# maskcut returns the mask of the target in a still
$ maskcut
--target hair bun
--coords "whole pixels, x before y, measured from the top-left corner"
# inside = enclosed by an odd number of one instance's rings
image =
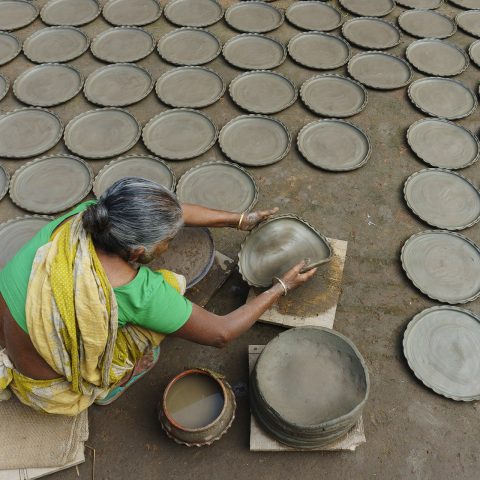
[[[98,233],[103,232],[110,227],[110,222],[108,209],[106,207],[102,202],[98,202],[98,203],[90,205],[85,211],[83,215],[83,225],[86,231],[92,233]]]

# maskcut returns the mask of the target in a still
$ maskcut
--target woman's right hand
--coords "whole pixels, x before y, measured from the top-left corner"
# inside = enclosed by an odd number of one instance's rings
[[[314,268],[304,273],[300,272],[309,264],[303,260],[293,267],[280,278],[287,288],[288,291],[294,290],[308,281],[316,274],[317,268]]]

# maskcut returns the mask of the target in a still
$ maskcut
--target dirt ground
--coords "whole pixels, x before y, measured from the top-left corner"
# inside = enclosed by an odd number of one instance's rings
[[[420,479],[477,479],[480,466],[478,440],[480,404],[455,402],[434,394],[417,381],[406,364],[401,346],[403,332],[411,318],[423,309],[436,304],[416,290],[403,274],[399,260],[400,247],[410,235],[429,228],[407,210],[402,194],[403,182],[412,173],[426,167],[409,149],[405,141],[406,128],[424,116],[411,105],[404,88],[391,92],[369,91],[368,108],[350,120],[369,134],[373,148],[369,162],[360,170],[343,174],[328,173],[312,167],[302,159],[294,144],[288,156],[278,164],[250,170],[260,186],[259,208],[279,206],[282,211],[301,215],[327,236],[348,241],[348,251],[335,328],[352,339],[367,360],[372,382],[371,394],[364,413],[367,442],[352,453],[250,453],[249,448],[249,409],[246,395],[239,397],[236,420],[228,434],[212,446],[199,449],[176,445],[164,435],[156,419],[156,406],[169,379],[187,366],[203,366],[223,372],[232,385],[245,386],[248,382],[247,345],[266,343],[282,329],[259,324],[221,351],[169,338],[162,345],[161,361],[149,375],[110,407],[95,407],[90,410],[90,445],[96,449],[95,479],[251,479]],[[238,274],[234,274],[207,306],[216,313],[227,312],[243,303],[248,290]],[[285,122],[295,138],[301,127],[316,118],[298,100],[293,106],[275,116]],[[205,110],[220,127],[243,112],[233,104],[227,93],[220,101]],[[167,109],[152,92],[144,101],[127,108],[144,124],[156,114]],[[236,256],[244,234],[230,229],[214,233],[219,250],[232,257]],[[79,94],[74,100],[53,109],[65,123],[81,112],[95,108]],[[298,86],[318,72],[305,69],[288,59],[276,70],[293,79]],[[189,168],[208,160],[224,158],[217,145],[203,156],[192,161],[169,162],[178,177]],[[12,81],[32,64],[21,54],[9,64],[0,68]],[[155,52],[138,64],[148,68],[155,78],[170,68]],[[89,52],[71,62],[86,76],[101,65]],[[242,72],[228,66],[221,56],[208,65],[229,81]],[[24,213],[7,197],[0,202],[0,222]],[[478,91],[479,69],[472,65],[456,79]],[[224,42],[236,34],[223,20],[209,28]],[[147,27],[157,38],[175,28],[163,18]],[[286,23],[270,35],[286,42],[299,31]],[[100,17],[82,29],[92,37],[109,27]],[[472,116],[458,122],[479,134],[480,113],[478,109]],[[10,92],[0,104],[0,112],[6,112],[22,106]],[[449,40],[465,48],[475,39],[459,31]],[[79,467],[81,479],[91,479],[92,458],[87,450],[87,462]],[[22,40],[44,25],[38,20],[16,33]],[[461,171],[477,185],[480,180],[478,164]],[[388,52],[402,56],[413,38],[405,35],[401,44]],[[51,476],[52,480],[74,480],[78,476],[74,469]],[[480,242],[479,226],[463,232],[476,243]],[[459,10],[447,3],[439,11],[453,17]],[[12,172],[26,161],[2,160]],[[88,161],[96,173],[107,162]],[[147,152],[140,141],[129,153]],[[404,9],[397,7],[387,18],[393,21]],[[480,302],[476,300],[467,307],[480,314]],[[64,143],[60,143],[49,153],[65,151]],[[281,0],[274,3],[284,9],[291,1]],[[346,66],[330,73],[346,74]],[[46,0],[36,2],[40,7]]]

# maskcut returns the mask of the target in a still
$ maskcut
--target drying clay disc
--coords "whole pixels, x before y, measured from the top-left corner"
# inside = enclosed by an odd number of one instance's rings
[[[286,77],[278,73],[270,71],[252,71],[240,75],[233,79],[229,87],[229,92],[231,97],[235,103],[245,110],[252,113],[269,114],[280,112],[294,103],[297,97],[297,90],[293,82]]]
[[[458,14],[455,19],[457,24],[461,29],[470,34],[476,37],[480,37],[480,10],[468,10]]]
[[[143,26],[154,22],[162,15],[162,8],[160,4],[157,0],[137,0],[133,2],[130,0],[109,0],[104,6],[102,12],[104,18],[111,24],[117,26]]]
[[[165,34],[159,41],[157,48],[160,55],[167,62],[178,65],[200,65],[208,63],[217,57],[221,51],[221,44],[218,38],[209,31],[195,28],[181,28]]]
[[[284,62],[286,57],[286,50],[283,44],[272,38],[263,35],[255,34],[243,34],[234,37],[227,41],[223,48],[223,55],[226,61],[237,68],[248,70],[266,70],[274,68],[278,66]]]
[[[90,43],[88,36],[82,31],[74,27],[66,26],[55,26],[36,31],[29,37],[25,40],[23,48],[25,56],[34,63],[45,63],[66,62],[74,59],[80,56],[87,51]]]
[[[144,127],[142,136],[144,143],[149,150],[162,158],[173,160],[182,160],[197,157],[204,153],[208,150],[215,144],[218,134],[217,128],[211,119],[206,115],[198,111],[190,109],[171,109],[159,114],[151,119]]]
[[[60,141],[63,130],[62,122],[56,114],[48,110],[32,107],[19,109],[0,116],[0,157],[13,158],[25,158],[37,156],[45,152],[54,146]]]
[[[5,30],[7,31],[20,29],[32,23],[37,17],[39,12],[36,6],[31,2],[23,0],[2,0],[0,3],[0,30]]]
[[[223,7],[215,0],[170,0],[166,5],[164,11],[165,17],[172,23],[179,26],[192,27],[204,27],[209,26],[219,21],[223,16]]]
[[[10,176],[6,168],[1,164],[0,165],[0,200],[5,196],[8,190],[10,181]]]
[[[292,38],[288,44],[288,51],[291,57],[298,63],[308,68],[324,70],[335,69],[347,63],[351,56],[351,49],[348,43],[344,40],[340,38],[326,33],[318,32],[306,32],[297,35]]]
[[[0,66],[5,64],[9,62],[15,58],[20,53],[22,49],[22,45],[19,39],[14,35],[10,33],[4,32],[0,32]]]
[[[403,12],[398,18],[398,24],[406,33],[412,36],[420,38],[430,38],[443,39],[452,36],[457,30],[455,23],[448,17],[432,10],[419,10],[416,9]]]
[[[418,9],[437,9],[442,5],[444,0],[396,0],[396,4],[407,8]]]
[[[234,4],[229,7],[225,14],[225,20],[234,29],[242,32],[253,33],[265,33],[274,30],[283,24],[284,20],[284,15],[283,11],[262,1],[249,0],[251,1]]]
[[[425,169],[410,176],[405,183],[404,190],[405,199],[410,209],[423,221],[434,227],[450,230],[461,230],[476,224],[480,218],[480,193],[471,181],[457,173],[442,169]]]
[[[304,30],[325,31],[330,31],[339,27],[343,21],[342,13],[337,9],[329,4],[318,1],[309,1],[297,1],[292,3],[287,9],[285,14],[289,22],[299,28]]]
[[[41,107],[49,107],[61,104],[75,97],[82,89],[84,80],[83,76],[78,69],[70,65],[57,63],[59,64],[42,64],[27,70],[18,76],[13,85],[13,92],[17,99],[26,104]]]
[[[367,0],[369,1],[361,0],[339,0],[341,6],[350,12],[357,15],[369,17],[380,17],[388,15],[394,9],[395,5],[395,0]]]
[[[66,145],[69,150],[84,158],[98,159],[111,157],[122,154],[134,146],[137,142],[141,133],[141,127],[137,120],[128,111],[115,108],[104,108],[85,112],[75,117],[70,121],[65,129],[64,140]]]
[[[468,9],[480,9],[480,0],[450,0],[450,2],[457,6],[461,8]]]
[[[284,158],[289,152],[291,144],[291,137],[286,126],[278,120],[272,117],[267,117],[259,115],[244,115],[235,118],[226,124],[220,132],[219,141],[220,146],[224,154],[233,161],[248,166],[263,166],[272,164],[277,162]]]
[[[460,169],[471,165],[478,160],[480,153],[480,144],[478,138],[469,130],[462,126],[444,119],[425,118],[418,121],[411,125],[407,132],[407,140],[410,147],[418,157],[427,163],[435,167],[451,169]]]
[[[471,302],[480,295],[480,250],[471,240],[457,233],[443,230],[431,230],[415,234],[406,241],[402,249],[401,258],[403,268],[411,281],[421,292],[433,299],[442,302],[452,304]]]
[[[297,141],[298,149],[307,161],[315,166],[319,167],[326,170],[340,172],[353,170],[362,166],[367,162],[371,152],[371,147],[369,139],[364,132],[354,125],[342,120],[332,119],[325,119],[312,122],[303,127],[298,135]]]
[[[0,101],[7,95],[10,85],[10,83],[7,77],[1,74],[0,75]]]
[[[182,203],[198,204],[206,207],[240,213],[248,211],[253,207],[257,200],[258,190],[254,179],[246,170],[239,166],[228,162],[209,162],[197,166],[189,170],[180,178],[176,191],[178,199]]]
[[[137,65],[129,63],[118,63],[99,68],[91,73],[87,78],[85,82],[84,91],[85,97],[92,103],[102,106],[120,107],[130,105],[138,102],[147,96],[153,88],[154,84],[153,80],[149,72],[143,68]]]
[[[96,177],[93,186],[93,192],[98,199],[105,191],[117,181],[126,177],[138,177],[153,181],[173,191],[175,187],[176,179],[173,172],[163,160],[149,155],[128,155],[114,160],[103,167]]]
[[[476,96],[470,89],[460,82],[451,79],[435,77],[429,77],[418,79],[409,86],[408,95],[413,104],[422,111],[429,115],[449,119],[456,119],[463,118],[470,115],[477,108],[477,100]],[[437,101],[441,98],[442,102]]]
[[[63,154],[57,154],[40,158],[28,163],[17,170],[12,178],[10,189],[10,196],[13,202],[23,209],[36,213],[57,213],[67,210],[83,200],[91,190],[93,179],[93,172],[86,162],[79,158]]]
[[[480,40],[477,40],[470,45],[469,50],[469,55],[472,61],[480,68]]]
[[[222,78],[214,71],[204,67],[188,66],[184,66],[168,71],[159,78],[156,84],[156,94],[162,102],[173,107],[180,108],[203,108],[216,102],[224,93],[226,87]]]
[[[50,0],[42,9],[40,14],[43,22],[48,25],[56,25],[79,26],[89,23],[99,16],[100,12],[100,6],[97,0]]]
[[[317,114],[327,117],[333,117],[340,118],[352,116],[362,111],[366,106],[368,97],[366,89],[359,83],[349,78],[338,75],[320,75],[308,79],[302,86],[300,92],[301,98],[305,105]]]
[[[373,17],[360,17],[351,19],[344,24],[342,28],[342,33],[345,38],[353,44],[362,48],[377,50],[389,49],[399,44],[402,37],[401,33],[396,26],[389,22]]]

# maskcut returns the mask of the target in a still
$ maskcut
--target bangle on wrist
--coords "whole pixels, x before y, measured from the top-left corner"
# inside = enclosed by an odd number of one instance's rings
[[[284,291],[283,296],[286,296],[288,292],[288,289],[285,283],[278,277],[273,277],[273,278],[276,282],[282,286]]]
[[[237,229],[240,229],[241,227],[242,222],[245,216],[245,212],[243,212],[240,217],[237,227]]]

